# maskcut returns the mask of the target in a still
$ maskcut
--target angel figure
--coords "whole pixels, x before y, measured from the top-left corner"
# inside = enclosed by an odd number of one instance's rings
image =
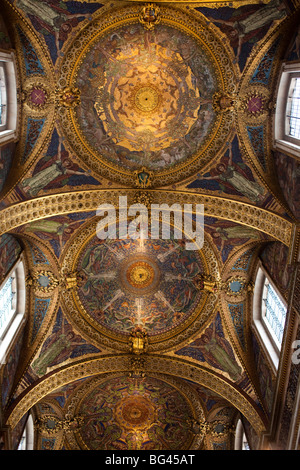
[[[232,186],[235,190],[255,203],[263,202],[264,198],[264,188],[259,185],[259,183],[250,180],[245,176],[238,170],[238,166],[234,164],[233,160],[232,143],[229,147],[229,158],[227,164],[221,162],[217,165],[216,169],[218,173],[216,176],[205,176],[204,178],[207,180],[220,180]]]
[[[287,13],[286,12],[284,3],[279,0],[271,0],[268,4],[261,6],[255,11],[247,15],[243,15],[243,9],[240,9],[241,13],[239,16],[235,15],[236,16],[229,20],[210,18],[208,20],[233,28],[229,34],[232,45],[237,47],[236,58],[237,63],[241,54],[242,45],[250,40],[257,42],[259,32],[263,31],[275,21],[281,20],[285,18]]]
[[[83,339],[74,333],[70,325],[66,325],[62,321],[62,327],[57,331],[53,331],[45,343],[38,358],[33,361],[32,365],[32,369],[36,372],[38,376],[42,376],[47,372],[47,368],[61,363],[70,358],[75,348],[83,343]]]
[[[56,48],[58,53],[60,50],[59,40],[64,31],[71,29],[71,24],[67,25],[68,20],[77,19],[80,17],[85,17],[90,16],[83,13],[75,14],[70,14],[65,6],[60,3],[62,2],[52,1],[51,3],[39,0],[16,0],[16,6],[39,23],[40,28],[47,34],[54,34]]]
[[[228,341],[216,331],[216,324],[212,323],[204,332],[201,336],[189,345],[181,350],[177,352],[177,354],[190,356],[197,360],[205,361],[212,366],[229,374],[230,378],[234,381],[240,380],[242,373],[242,369],[237,363],[232,349]]]
[[[45,167],[30,177],[24,179],[21,184],[23,191],[30,196],[33,197],[37,196],[40,191],[47,187],[47,186],[58,178],[64,175],[81,175],[90,176],[89,173],[82,170],[75,170],[71,168],[73,164],[70,160],[66,158],[62,158],[63,154],[62,149],[62,138],[59,138],[59,143],[57,156],[55,161]],[[68,152],[64,152],[64,156],[65,154]]]
[[[59,252],[61,252],[64,245],[64,239],[72,234],[75,229],[77,225],[81,223],[83,219],[70,222],[69,217],[62,217],[58,216],[53,219],[44,219],[38,220],[28,223],[25,227],[25,231],[34,233],[42,239],[47,240],[53,241],[53,238],[57,240],[59,247]]]

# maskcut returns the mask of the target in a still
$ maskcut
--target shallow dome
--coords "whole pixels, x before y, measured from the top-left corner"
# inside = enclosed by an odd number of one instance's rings
[[[166,168],[187,159],[198,151],[207,137],[215,119],[212,103],[213,94],[216,90],[217,82],[209,51],[195,39],[168,25],[160,26],[152,32],[145,31],[141,24],[124,26],[98,39],[87,52],[83,59],[77,75],[76,85],[81,91],[81,102],[77,109],[77,117],[81,132],[90,146],[105,159],[130,169],[137,169],[144,165],[151,170]]]

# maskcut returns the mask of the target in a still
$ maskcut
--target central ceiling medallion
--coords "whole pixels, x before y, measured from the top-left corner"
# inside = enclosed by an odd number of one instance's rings
[[[214,105],[215,95],[234,94],[236,81],[234,68],[223,42],[209,27],[202,17],[164,6],[160,10],[159,22],[154,29],[147,29],[140,22],[140,6],[131,5],[108,15],[101,15],[86,27],[84,33],[75,40],[64,57],[60,73],[59,87],[80,90],[80,101],[74,106],[60,108],[61,128],[77,155],[96,172],[113,180],[132,186],[135,182],[135,174],[143,168],[152,173],[152,186],[171,184],[197,171],[205,166],[223,150],[233,122],[233,113],[219,112]]]
[[[150,426],[154,424],[157,418],[153,404],[148,398],[143,397],[139,395],[134,395],[125,398],[120,401],[117,405],[115,411],[115,418],[118,423],[123,427],[130,430],[140,431],[147,430]]]
[[[118,53],[109,58],[104,68],[105,82],[96,90],[95,108],[106,133],[115,149],[120,151],[126,149],[135,155],[128,154],[128,168],[138,168],[140,163],[152,169],[156,169],[164,159],[165,167],[171,157],[166,155],[170,153],[172,145],[179,145],[184,151],[182,156],[178,154],[177,159],[186,158],[188,148],[183,148],[182,143],[197,120],[201,102],[199,89],[196,78],[189,65],[185,63],[181,55],[168,47],[150,41],[146,48],[144,32],[141,26],[136,26],[135,41],[131,46],[117,48]],[[86,134],[88,122],[96,125],[96,121],[78,107],[78,118],[82,130]],[[95,62],[95,53],[90,52],[86,58],[87,63]],[[213,112],[207,115],[206,130],[213,119]],[[83,65],[79,71],[79,76],[86,76],[86,69]],[[123,28],[118,34],[125,35],[128,28]],[[90,95],[96,82],[90,81],[91,88]],[[165,30],[166,34],[170,34],[169,28]],[[202,98],[203,104],[206,100]]]
[[[144,261],[140,261],[132,265],[127,271],[127,276],[128,281],[133,287],[140,288],[148,287],[152,283],[154,276],[154,271],[150,264]]]
[[[146,113],[150,113],[158,108],[158,107],[161,102],[161,97],[157,89],[151,86],[141,86],[134,94],[134,104],[139,111]]]

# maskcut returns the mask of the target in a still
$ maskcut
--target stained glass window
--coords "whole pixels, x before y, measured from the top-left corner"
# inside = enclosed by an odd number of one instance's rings
[[[286,317],[286,308],[284,304],[267,278],[266,277],[263,299],[264,307],[264,319],[270,331],[280,345],[282,341]]]
[[[289,135],[297,139],[300,139],[300,77],[292,79],[291,84],[289,97],[288,104],[288,111],[287,113],[289,129],[288,130]]]
[[[14,277],[10,276],[0,291],[0,335],[2,335],[9,323],[14,313],[14,307],[13,302],[15,294],[13,289]]]

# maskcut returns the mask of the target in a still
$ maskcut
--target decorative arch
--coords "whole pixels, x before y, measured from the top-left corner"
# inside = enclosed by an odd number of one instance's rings
[[[266,234],[272,238],[280,241],[289,247],[291,243],[294,224],[280,215],[265,209],[231,199],[222,198],[211,195],[205,195],[182,191],[177,193],[167,190],[163,191],[147,190],[147,194],[151,195],[153,203],[162,204],[167,200],[169,204],[178,203],[200,204],[204,204],[204,215],[227,220],[251,227]],[[58,215],[76,212],[96,211],[100,204],[108,201],[118,207],[119,198],[123,193],[121,189],[77,191],[45,196],[16,204],[3,209],[2,216],[1,234],[33,221]],[[136,189],[127,189],[123,194],[128,196],[128,204],[134,203],[139,193]]]
[[[266,425],[265,420],[256,404],[244,394],[236,389],[229,381],[201,367],[189,364],[187,361],[154,355],[144,356],[145,361],[143,369],[144,373],[154,373],[159,372],[165,374],[175,375],[183,379],[189,380],[202,385],[222,396],[241,412],[250,423],[258,434],[263,433],[266,429]],[[7,418],[6,424],[14,428],[25,413],[29,410],[40,400],[48,394],[60,387],[79,379],[104,373],[109,369],[112,373],[117,372],[130,372],[132,369],[131,361],[133,356],[125,354],[117,356],[108,356],[97,358],[67,366],[56,372],[50,373],[43,379],[34,385],[13,404],[6,414]]]

